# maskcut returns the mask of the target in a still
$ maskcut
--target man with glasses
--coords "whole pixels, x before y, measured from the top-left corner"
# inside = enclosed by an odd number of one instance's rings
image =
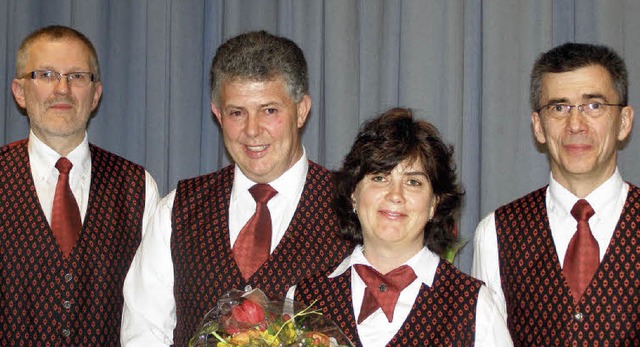
[[[74,345],[113,346],[118,344],[123,301],[122,288],[125,276],[140,240],[150,211],[154,209],[158,199],[156,183],[144,168],[88,143],[87,124],[100,99],[102,92],[98,59],[94,46],[82,33],[65,26],[49,26],[35,31],[25,38],[17,51],[16,76],[10,84],[15,100],[28,116],[30,131],[29,138],[6,145],[0,149],[0,276],[0,346]]]
[[[516,346],[601,345],[640,346],[640,265],[640,188],[624,182],[617,167],[617,146],[626,140],[632,128],[634,111],[628,104],[628,83],[625,62],[612,50],[604,46],[568,43],[542,54],[535,63],[531,75],[530,101],[532,108],[531,119],[534,136],[538,142],[546,147],[551,169],[549,185],[499,208],[481,221],[476,231],[474,260],[472,274],[484,281],[504,298],[510,332]]]

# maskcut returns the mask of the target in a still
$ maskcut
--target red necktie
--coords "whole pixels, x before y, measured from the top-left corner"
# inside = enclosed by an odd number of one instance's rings
[[[61,157],[55,165],[59,172],[53,203],[51,221],[51,228],[65,258],[69,258],[71,252],[78,239],[82,225],[79,208],[71,190],[69,183],[69,173],[73,165],[67,158]]]
[[[243,228],[234,244],[233,253],[236,261],[244,278],[248,280],[268,258],[270,254],[270,249],[272,229],[270,213],[266,203],[277,194],[277,191],[267,184],[256,184],[248,190],[256,202],[256,211]]]
[[[572,216],[578,221],[577,226],[577,230],[570,241],[564,260],[563,269],[563,273],[568,283],[575,301],[578,302],[593,277],[599,264],[599,249],[598,244],[591,231],[588,222],[589,218],[595,213],[593,209],[585,199],[579,199],[571,210]]]
[[[368,265],[357,264],[353,266],[360,277],[366,285],[365,292],[358,320],[358,325],[379,308],[383,310],[389,322],[392,322],[395,306],[401,291],[414,281],[417,277],[412,268],[407,265],[399,267],[384,275]]]

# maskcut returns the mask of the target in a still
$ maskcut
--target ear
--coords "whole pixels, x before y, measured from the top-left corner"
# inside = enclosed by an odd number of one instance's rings
[[[435,214],[435,212],[439,203],[440,199],[441,198],[437,197],[434,196],[432,200],[432,202],[429,215],[429,220],[431,220]]]
[[[620,119],[620,123],[617,140],[624,141],[627,137],[631,131],[633,125],[634,111],[631,106],[626,106],[621,110]]]
[[[221,118],[221,113],[217,106],[216,106],[214,102],[211,102],[211,108],[212,112],[215,116],[218,121],[219,124],[222,125]]]
[[[94,85],[95,89],[92,104],[92,112],[98,106],[101,96],[103,88],[102,89],[102,85],[100,81],[96,81],[95,86]]]
[[[11,85],[12,92],[16,101],[16,102],[21,108],[26,109],[25,94],[24,86],[22,85],[22,81],[21,81],[17,79],[13,79]]]
[[[311,100],[310,96],[305,94],[301,100],[301,101],[297,103],[297,124],[298,128],[302,128],[303,127],[305,123],[311,107]]]
[[[357,206],[357,203],[355,197],[355,191],[351,194],[351,198],[352,206],[354,209],[355,210]]]
[[[538,112],[532,112],[531,115],[532,130],[537,141],[542,144],[546,143],[546,138],[544,128],[542,121]]]

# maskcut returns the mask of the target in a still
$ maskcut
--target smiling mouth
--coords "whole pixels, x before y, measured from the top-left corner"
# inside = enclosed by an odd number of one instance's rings
[[[385,210],[381,210],[380,213],[388,217],[393,218],[400,218],[405,216],[406,215],[402,213]]]
[[[270,145],[252,146],[247,145],[246,147],[248,151],[253,152],[260,152],[266,150],[269,146]]]

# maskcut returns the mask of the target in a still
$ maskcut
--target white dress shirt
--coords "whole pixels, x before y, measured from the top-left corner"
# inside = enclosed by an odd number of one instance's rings
[[[608,247],[623,209],[629,187],[623,180],[617,167],[614,174],[606,181],[585,197],[596,213],[588,221],[593,234],[598,243],[601,262]],[[481,221],[476,229],[472,270],[472,275],[482,280],[497,293],[501,309],[506,312],[506,304],[500,278],[498,243],[495,222],[495,215],[493,211]],[[577,228],[577,222],[570,212],[574,205],[579,199],[560,184],[550,174],[550,182],[547,189],[545,202],[552,236],[561,268],[570,241]]]
[[[34,133],[30,131],[28,143],[28,152],[32,175],[36,191],[41,206],[50,226],[53,203],[59,173],[55,165],[61,155],[41,141]],[[83,222],[86,214],[90,192],[91,174],[91,159],[88,138],[85,132],[84,140],[65,157],[71,161],[73,166],[69,174],[69,181],[70,187],[79,207],[81,218]],[[149,173],[145,170],[145,202],[142,226],[143,234],[149,219],[157,204],[159,198],[156,182]]]
[[[177,323],[175,299],[173,295],[174,277],[170,245],[172,229],[171,216],[176,191],[174,190],[162,199],[136,254],[124,284],[124,306],[121,333],[121,342],[123,346],[166,346],[173,344],[173,330]],[[277,179],[269,183],[278,193],[267,203],[272,220],[272,233],[271,252],[275,249],[285,233],[297,208],[304,186],[308,169],[308,162],[305,151],[303,155],[293,166]],[[231,243],[231,248],[242,228],[255,212],[256,202],[247,190],[255,184],[244,175],[236,165],[234,172],[234,178],[231,194],[229,212],[229,228]]]
[[[440,258],[426,247],[404,263],[413,269],[418,277],[400,293],[394,312],[392,322],[389,321],[380,307],[357,326],[358,335],[364,347],[384,347],[395,335],[401,328],[408,316],[420,291],[422,284],[432,286]],[[485,286],[481,286],[476,309],[475,346],[495,346],[506,347],[513,345],[507,328],[506,321],[494,297],[495,293]],[[351,271],[351,286],[354,317],[359,316],[366,285],[356,271]],[[358,245],[349,257],[345,258],[341,264],[328,277],[333,278],[341,275],[348,269],[357,264],[372,266],[365,257],[362,251],[362,246]],[[291,287],[287,294],[287,298],[294,299],[295,287]]]

